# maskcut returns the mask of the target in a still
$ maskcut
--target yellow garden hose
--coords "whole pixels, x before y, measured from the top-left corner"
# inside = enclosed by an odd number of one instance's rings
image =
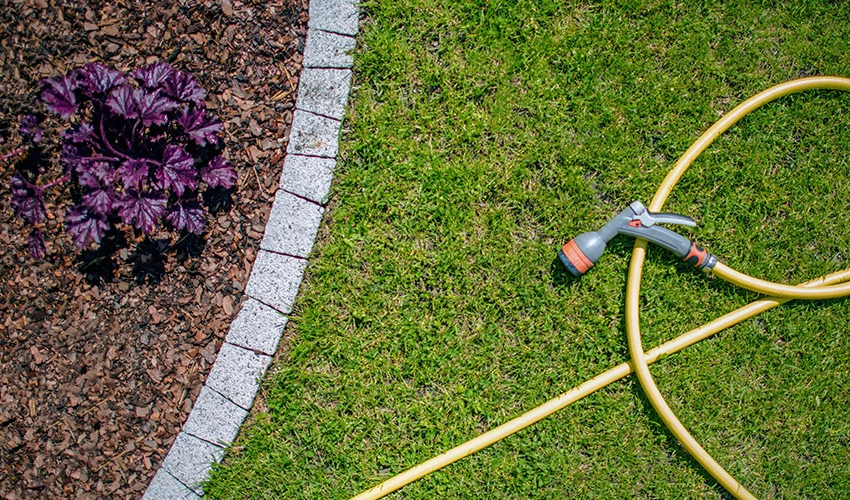
[[[793,299],[827,299],[850,295],[850,268],[797,286],[778,284],[758,279],[736,271],[720,262],[707,262],[704,251],[684,249],[681,253],[700,267],[710,264],[715,275],[738,286],[770,296],[753,302],[646,352],[642,348],[639,320],[640,284],[647,240],[637,237],[631,258],[626,295],[626,324],[631,361],[614,367],[540,406],[451,450],[418,465],[356,496],[352,500],[378,499],[430,473],[457,461],[529,426],[576,401],[634,372],[654,408],[676,438],[719,483],[738,499],[756,498],[722,468],[698,443],[670,409],[654,382],[648,366],[664,355],[669,355],[740,322]],[[850,91],[850,79],[835,77],[809,77],[780,84],[756,95],[737,106],[706,131],[684,154],[664,179],[648,208],[647,214],[660,211],[675,185],[694,160],[720,135],[750,112],[767,103],[792,93],[815,89],[828,89]],[[598,254],[589,259],[572,242],[564,247],[582,273],[592,266]],[[605,244],[593,240],[593,252],[604,250]],[[651,214],[657,216],[671,214]]]

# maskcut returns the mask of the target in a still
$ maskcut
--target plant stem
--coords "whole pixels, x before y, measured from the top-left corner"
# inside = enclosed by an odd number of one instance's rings
[[[103,144],[114,154],[119,157],[128,160],[140,160],[157,167],[162,167],[161,163],[155,160],[147,158],[138,158],[140,159],[133,158],[116,150],[109,142],[106,136],[103,121],[103,116],[101,115],[99,119],[100,139]],[[136,135],[136,128],[140,122],[137,121],[133,129],[133,134]],[[117,158],[114,158],[115,161],[121,161]]]
[[[119,152],[112,147],[107,138],[105,132],[103,120],[103,115],[101,114],[99,118],[100,139],[103,144],[115,155],[128,160],[134,159],[129,156],[125,154]]]
[[[106,161],[118,162],[122,161],[121,160],[121,158],[105,156],[101,156],[97,157],[79,157],[75,159],[82,160]]]
[[[7,159],[18,155],[26,151],[26,147],[22,147],[1,156],[0,157],[0,161],[3,161]]]
[[[44,185],[39,188],[43,191],[52,187],[59,184],[67,182],[70,180],[70,177],[71,176],[67,175],[60,178],[54,180]]]

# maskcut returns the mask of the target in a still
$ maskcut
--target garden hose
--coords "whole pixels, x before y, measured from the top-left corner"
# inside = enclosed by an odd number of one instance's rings
[[[529,426],[576,401],[634,372],[649,400],[670,431],[691,454],[726,490],[739,499],[756,498],[718,464],[691,435],[665,402],[647,366],[663,356],[677,352],[722,330],[793,299],[829,299],[850,295],[850,268],[795,286],[768,282],[739,272],[725,265],[715,257],[677,233],[656,225],[662,223],[693,225],[693,221],[681,215],[659,213],[675,185],[690,165],[716,138],[749,113],[767,103],[793,93],[816,89],[825,89],[850,91],[850,79],[838,77],[808,77],[780,84],[751,97],[726,114],[693,143],[663,180],[648,208],[635,201],[597,231],[579,235],[564,246],[558,256],[570,272],[578,276],[590,269],[603,252],[608,241],[619,233],[636,237],[629,269],[626,298],[626,326],[631,360],[606,371],[532,410],[467,442],[411,468],[356,496],[352,500],[378,499],[430,473],[457,461]],[[648,240],[674,252],[688,262],[742,288],[768,295],[646,352],[642,345],[639,320],[640,282]]]

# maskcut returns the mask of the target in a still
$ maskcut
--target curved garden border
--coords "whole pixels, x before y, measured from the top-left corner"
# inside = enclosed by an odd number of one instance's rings
[[[272,359],[293,306],[322,217],[336,162],[339,135],[350,88],[353,58],[348,52],[354,48],[358,27],[358,0],[311,0],[309,4],[309,21],[301,75],[290,137],[279,185],[262,240],[245,292],[247,299],[233,322],[212,368],[188,418],[143,496],[144,500],[171,500],[181,498],[198,498],[204,494],[200,484],[207,478],[213,461],[220,461],[226,448],[235,438],[253,403],[260,381]]]

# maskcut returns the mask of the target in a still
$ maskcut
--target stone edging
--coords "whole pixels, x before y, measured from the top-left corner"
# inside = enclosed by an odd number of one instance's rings
[[[142,500],[196,499],[204,494],[199,484],[207,478],[213,460],[220,461],[226,448],[235,438],[250,409],[262,378],[272,359],[293,306],[322,217],[336,162],[341,124],[350,88],[353,58],[349,53],[354,47],[358,28],[358,0],[310,0],[308,29],[302,69],[288,147],[279,185],[262,241],[245,290],[246,300],[233,322],[212,368],[187,420],[146,491]]]

